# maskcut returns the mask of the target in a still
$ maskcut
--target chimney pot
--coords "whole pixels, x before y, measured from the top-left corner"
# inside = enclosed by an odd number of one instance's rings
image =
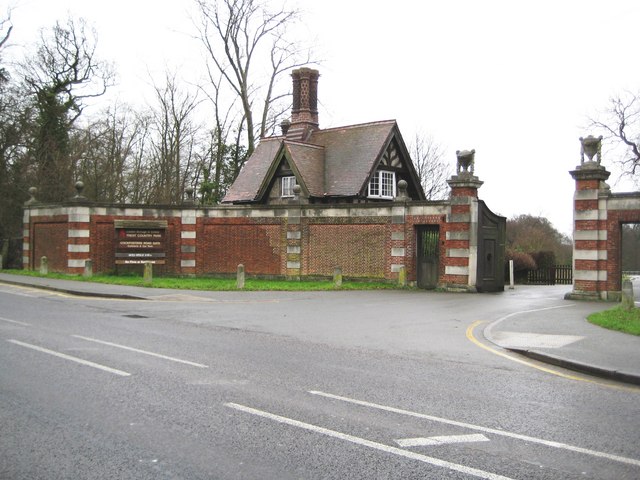
[[[292,71],[293,89],[293,104],[291,120],[291,129],[287,132],[295,133],[299,140],[306,138],[308,133],[318,128],[317,90],[319,71],[305,67]]]

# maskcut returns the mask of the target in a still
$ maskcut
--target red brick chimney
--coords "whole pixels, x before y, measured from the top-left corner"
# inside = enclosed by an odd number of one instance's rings
[[[292,72],[293,86],[293,104],[291,120],[291,124],[286,134],[287,139],[303,141],[307,140],[311,132],[318,129],[317,89],[319,74],[317,70],[306,68],[300,68]]]

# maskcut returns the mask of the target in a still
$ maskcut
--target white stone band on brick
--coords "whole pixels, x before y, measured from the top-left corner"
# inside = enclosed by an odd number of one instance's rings
[[[447,257],[460,258],[466,258],[470,256],[470,250],[467,248],[460,248],[458,249],[447,249],[446,255]]]
[[[83,268],[85,267],[85,263],[87,259],[69,259],[68,262],[68,267],[71,268]]]
[[[400,269],[404,267],[404,264],[391,264],[391,272],[396,273],[400,271]]]
[[[301,239],[301,232],[299,231],[288,231],[287,234],[287,239]]]
[[[607,271],[597,270],[599,271],[591,270],[576,270],[574,274],[574,279],[584,281],[607,281]]]
[[[574,199],[577,200],[597,200],[599,197],[599,190],[595,189],[588,189],[586,190],[577,190],[574,195]]]
[[[29,251],[30,249],[30,244],[26,242],[23,242],[23,251]]]
[[[195,225],[197,220],[195,216],[183,216],[182,219],[182,224],[187,225]]]
[[[299,269],[300,267],[300,262],[298,261],[287,261],[287,268],[290,269]]]
[[[90,215],[88,214],[69,214],[68,218],[70,223],[89,223],[90,221]]]
[[[445,266],[445,274],[450,275],[469,275],[469,267],[467,266]]]
[[[607,241],[607,230],[578,230],[574,232],[574,240],[600,241]]]
[[[446,240],[469,240],[470,238],[470,233],[467,231],[447,231],[445,235]]]
[[[86,229],[72,229],[68,231],[68,238],[89,238],[90,236],[90,230]]]
[[[301,247],[299,246],[287,246],[287,253],[292,254],[299,254],[301,251]]]
[[[195,267],[196,265],[196,260],[192,259],[188,260],[181,260],[181,267]]]
[[[391,235],[391,239],[394,240],[402,241],[405,239],[405,235],[404,232],[392,232]]]
[[[181,238],[184,239],[195,239],[196,237],[196,232],[194,231],[182,231],[181,234]]]
[[[573,255],[574,260],[607,260],[607,250],[575,250]]]
[[[606,204],[607,208],[613,210],[637,210],[638,206],[638,200],[633,198],[613,198],[608,200]]]
[[[67,251],[73,253],[86,253],[90,252],[90,245],[86,244],[82,245],[73,244],[69,244],[67,247]]]
[[[601,212],[598,210],[585,210],[583,211],[576,211],[574,217],[575,220],[583,221],[596,220],[606,220],[607,216],[606,212]]]
[[[397,257],[404,257],[406,252],[405,248],[392,248],[391,253],[392,256]]]

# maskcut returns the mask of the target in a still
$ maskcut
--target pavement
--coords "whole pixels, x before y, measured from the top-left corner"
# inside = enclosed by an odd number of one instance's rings
[[[566,304],[549,308],[514,313],[495,320],[486,326],[483,333],[486,340],[502,348],[544,363],[607,379],[636,385],[640,385],[640,337],[605,329],[591,324],[585,319],[590,313],[611,308],[614,304],[605,302],[567,301]],[[132,287],[38,277],[32,277],[0,273],[0,282],[82,296],[121,299],[134,299],[153,300],[178,295],[185,296],[185,290],[179,291],[139,287]],[[188,291],[190,297],[206,296],[207,292]],[[634,287],[637,299],[640,292],[640,278],[637,278]]]

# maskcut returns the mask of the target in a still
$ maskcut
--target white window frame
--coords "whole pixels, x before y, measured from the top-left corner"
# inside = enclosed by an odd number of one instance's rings
[[[293,188],[296,184],[296,176],[286,176],[281,178],[281,197],[286,198],[294,197],[295,196]]]
[[[374,173],[371,178],[368,187],[368,198],[394,199],[396,195],[396,181],[395,172],[384,170],[379,170]]]

